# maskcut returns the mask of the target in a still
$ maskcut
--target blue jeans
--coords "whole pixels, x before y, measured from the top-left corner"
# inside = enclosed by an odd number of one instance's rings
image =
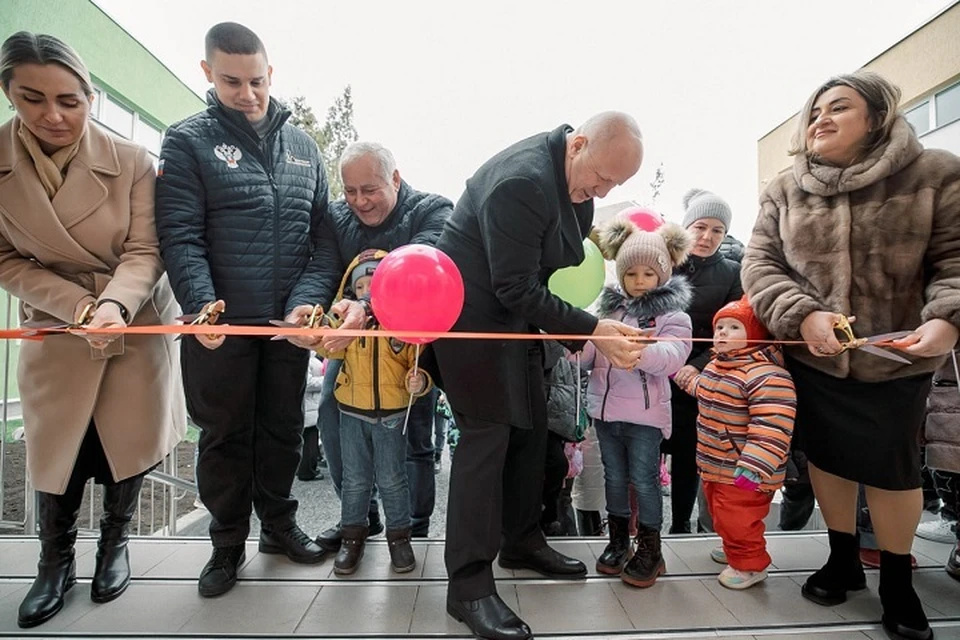
[[[383,503],[387,531],[409,529],[411,525],[410,500],[406,469],[406,438],[402,431],[404,416],[375,422],[368,422],[341,412],[340,417],[341,450],[343,466],[343,481],[341,493],[341,526],[367,525],[369,507],[375,480]]]
[[[336,379],[344,361],[337,359],[328,359],[322,386],[317,425],[328,466],[328,470],[338,499],[341,495],[342,475],[342,463],[340,433],[340,412],[338,403],[334,396]],[[369,507],[371,514],[379,511],[376,498],[376,490],[374,490]]]
[[[639,510],[638,522],[644,526],[659,531],[662,524],[662,497],[659,480],[660,444],[662,440],[662,431],[658,428],[624,422],[607,422],[596,420],[595,425],[604,469],[606,508],[611,515],[627,518],[631,516],[629,500],[628,485],[633,484],[637,497]]]

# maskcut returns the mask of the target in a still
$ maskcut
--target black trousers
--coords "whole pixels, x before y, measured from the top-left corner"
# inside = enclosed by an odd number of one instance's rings
[[[671,493],[672,525],[669,533],[683,533],[692,531],[690,523],[693,507],[696,501],[699,483],[699,474],[696,462],[697,432],[696,425],[698,414],[697,400],[683,391],[672,382],[672,434],[669,440],[665,440],[661,447],[662,452],[671,454]]]
[[[229,336],[217,350],[208,350],[191,337],[184,337],[181,350],[183,376],[188,412],[201,431],[198,447],[197,479],[200,498],[211,514],[210,535],[214,548],[243,544],[249,533],[251,511],[255,508],[264,528],[281,530],[295,523],[297,503],[291,496],[292,483],[300,459],[303,423],[302,401],[309,352],[285,341]]]
[[[569,464],[565,452],[565,441],[558,434],[548,430],[545,454],[544,482],[543,491],[543,510],[541,516],[541,524],[545,525],[560,520],[560,497],[569,468]]]
[[[534,427],[528,429],[481,420],[463,415],[453,408],[460,436],[451,471],[447,520],[445,559],[449,578],[448,595],[455,600],[473,600],[494,594],[496,590],[491,564],[500,550],[513,554],[527,554],[547,545],[539,524],[541,510],[547,435],[546,418],[546,400],[543,385],[542,355],[539,349],[534,349],[527,362]]]

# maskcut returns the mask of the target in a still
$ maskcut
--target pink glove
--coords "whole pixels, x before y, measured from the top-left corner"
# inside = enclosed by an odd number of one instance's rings
[[[738,488],[746,491],[753,492],[758,491],[760,476],[753,471],[739,467],[735,471],[734,485]]]

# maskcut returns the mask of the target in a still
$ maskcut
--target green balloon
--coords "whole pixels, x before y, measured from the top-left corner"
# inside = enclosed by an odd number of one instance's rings
[[[602,289],[605,280],[604,259],[598,247],[589,239],[585,239],[583,243],[585,258],[579,265],[560,269],[551,276],[548,282],[548,288],[555,295],[574,306],[581,308],[585,308],[595,301]]]

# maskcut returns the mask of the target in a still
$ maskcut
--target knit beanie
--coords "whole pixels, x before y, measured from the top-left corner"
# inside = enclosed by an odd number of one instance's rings
[[[706,218],[712,218],[721,221],[725,228],[725,232],[729,233],[732,220],[732,212],[728,204],[721,198],[712,192],[700,189],[691,189],[683,197],[684,216],[682,223],[683,228],[689,228],[695,221]]]
[[[759,321],[745,295],[741,299],[728,303],[717,312],[713,319],[713,327],[715,328],[719,320],[723,318],[732,318],[741,322],[745,328],[746,332],[747,340],[754,341],[761,341],[769,339],[770,336],[765,326]]]
[[[372,276],[376,268],[380,261],[380,259],[369,259],[360,262],[351,272],[350,279],[350,290],[354,292],[356,291],[356,284],[359,279],[366,276]]]
[[[643,231],[628,220],[616,218],[600,231],[599,238],[601,251],[607,259],[615,260],[618,282],[623,286],[623,276],[630,269],[639,265],[651,267],[658,277],[658,286],[665,284],[670,277],[674,267],[680,265],[686,260],[691,242],[690,236],[684,229],[673,223],[665,223],[653,232]]]

